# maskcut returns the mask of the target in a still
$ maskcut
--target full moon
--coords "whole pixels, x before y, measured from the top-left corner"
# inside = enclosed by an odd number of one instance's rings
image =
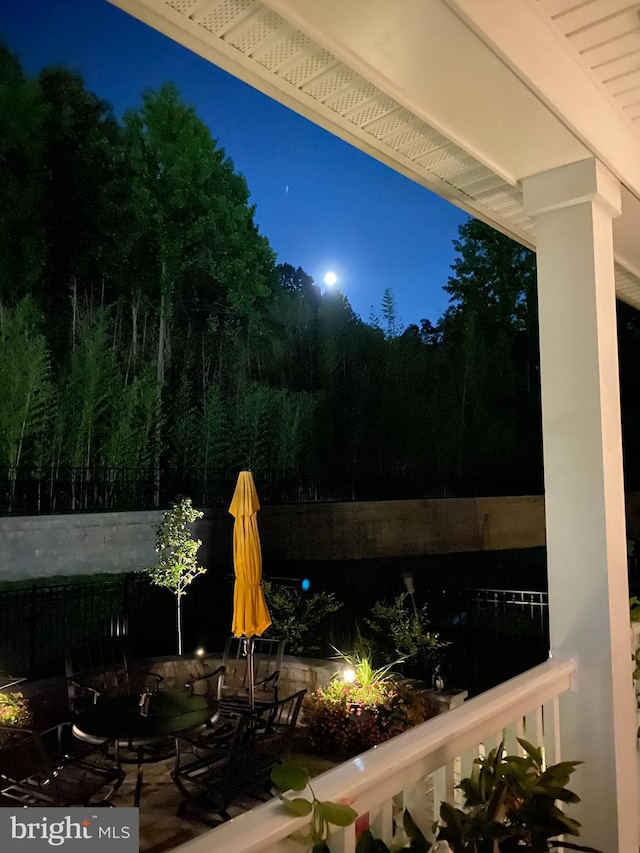
[[[335,273],[329,270],[324,276],[324,280],[325,284],[329,286],[333,286],[337,281],[337,277]]]

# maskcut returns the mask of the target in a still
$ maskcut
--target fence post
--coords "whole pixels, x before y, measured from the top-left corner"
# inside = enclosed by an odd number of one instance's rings
[[[36,664],[36,659],[37,611],[38,588],[34,583],[30,589],[29,638],[29,672],[33,674]]]

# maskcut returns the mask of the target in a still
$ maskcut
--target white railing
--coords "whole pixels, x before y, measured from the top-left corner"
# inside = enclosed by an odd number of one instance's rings
[[[361,815],[368,814],[373,834],[390,843],[394,810],[407,808],[416,822],[428,837],[441,800],[454,801],[456,779],[469,774],[474,758],[505,740],[508,751],[518,748],[516,737],[523,737],[544,748],[548,764],[560,761],[559,697],[570,689],[575,666],[573,661],[548,661],[462,705],[411,730],[323,774],[311,782],[319,800],[346,801]],[[296,853],[307,848],[288,838],[291,833],[306,829],[310,819],[287,816],[277,798],[176,848],[179,853]],[[355,829],[354,825],[334,831],[329,843],[332,853],[355,853]]]

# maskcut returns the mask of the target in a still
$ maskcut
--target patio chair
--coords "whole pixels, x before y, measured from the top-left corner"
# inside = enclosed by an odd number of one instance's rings
[[[101,639],[83,643],[69,649],[65,657],[67,688],[69,710],[72,716],[76,716],[91,705],[96,703],[101,696],[110,697],[132,693],[157,692],[163,676],[140,668],[131,662],[125,640],[121,637],[107,637]]]
[[[9,727],[0,727],[4,736],[4,744],[0,749],[0,798],[3,803],[24,806],[67,806],[86,805],[99,806],[108,805],[124,779],[125,774],[119,766],[105,760],[97,762],[60,755],[49,743],[49,735],[56,741],[58,736],[58,727],[43,733]]]
[[[219,666],[215,670],[196,677],[186,682],[185,686],[191,694],[195,694],[202,695],[209,699],[215,700],[219,702],[222,698],[222,691],[225,674],[225,666]]]
[[[221,691],[221,708],[223,713],[241,711],[247,707],[249,691],[249,668],[246,653],[246,642],[243,638],[229,637],[225,645],[222,663],[224,674]],[[254,695],[256,706],[272,705],[278,702],[278,687],[286,640],[260,638],[253,638],[254,682]]]
[[[231,818],[228,810],[231,805],[251,805],[272,797],[270,776],[272,768],[289,754],[305,691],[302,690],[265,708],[223,719],[215,728],[201,736],[176,738],[176,762],[171,776],[184,799],[178,810],[178,817],[190,812],[197,820],[213,826]]]

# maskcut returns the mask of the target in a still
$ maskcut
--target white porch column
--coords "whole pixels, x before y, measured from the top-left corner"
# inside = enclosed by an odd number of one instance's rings
[[[611,853],[638,852],[638,789],[636,765],[636,714],[630,675],[630,639],[614,274],[612,219],[620,213],[620,188],[617,180],[594,158],[527,178],[523,183],[526,210],[536,219],[543,431],[551,646],[553,656],[578,660],[576,692],[565,698],[561,711],[563,759],[582,759],[587,766],[577,769],[575,787],[583,802],[569,811],[582,822],[584,843]]]

